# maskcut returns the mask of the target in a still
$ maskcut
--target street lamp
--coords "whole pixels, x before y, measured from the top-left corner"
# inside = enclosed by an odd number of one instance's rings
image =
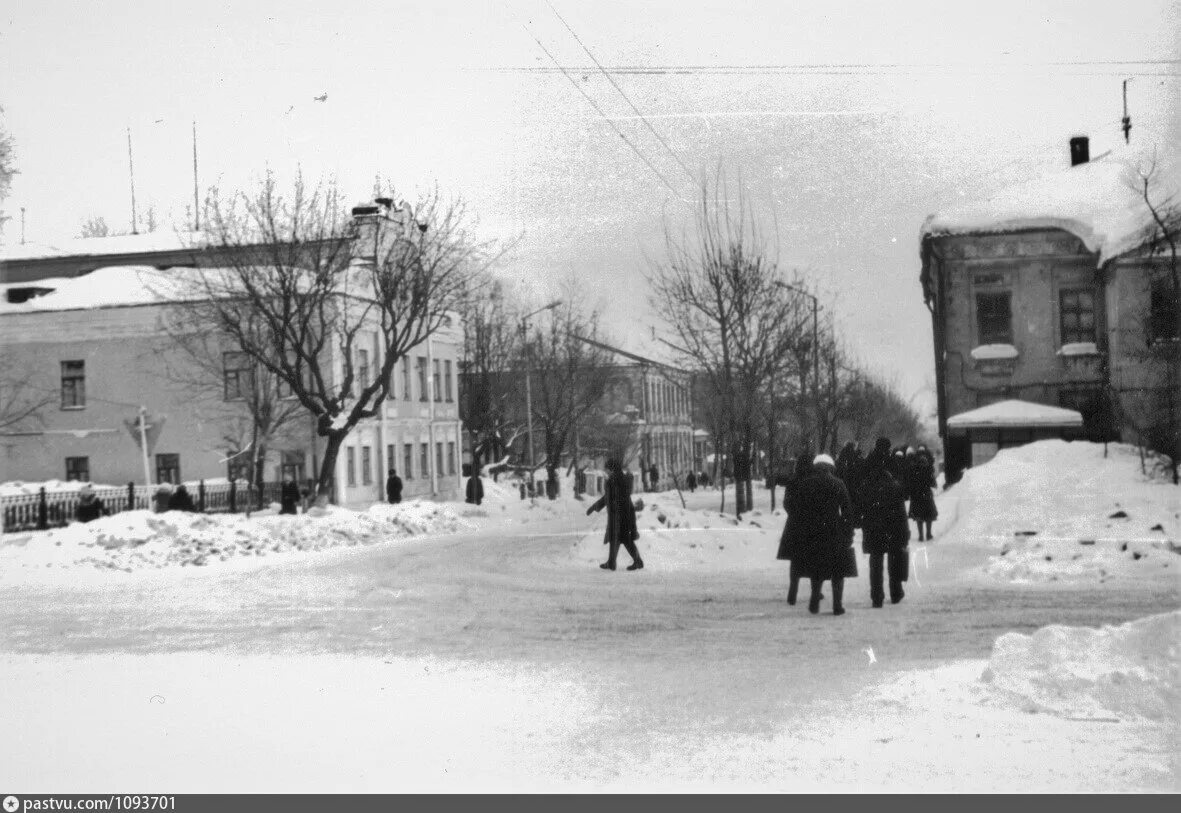
[[[815,415],[816,423],[815,428],[818,444],[816,451],[819,455],[820,407],[819,345],[818,336],[818,298],[809,292],[778,280],[774,284],[778,287],[801,294],[809,298],[812,303],[813,341],[813,353],[814,359],[813,370],[815,406]]]
[[[529,313],[521,318],[520,329],[525,346],[526,384],[527,439],[528,456],[530,469],[530,482],[532,482],[532,473],[535,459],[534,454],[532,413],[531,402],[531,381],[530,352],[527,339],[528,319],[535,315],[558,307],[563,304],[561,299],[557,299],[543,307]]]

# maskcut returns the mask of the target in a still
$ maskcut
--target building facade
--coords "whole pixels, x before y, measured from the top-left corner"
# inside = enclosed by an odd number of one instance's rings
[[[949,483],[956,480],[964,468],[987,459],[995,450],[1049,436],[1136,440],[1145,427],[1135,415],[1161,409],[1175,394],[1177,376],[1166,350],[1177,343],[1177,305],[1170,258],[1148,248],[1153,216],[1130,184],[1130,158],[1086,162],[1084,145],[1076,164],[1061,174],[1011,189],[989,200],[930,217],[924,226],[921,246],[923,294],[932,315],[939,422]],[[1004,401],[1008,418],[991,427],[975,426],[975,434],[966,430],[971,421],[952,419]],[[1023,405],[1043,405],[1079,413],[1082,425],[1062,418],[1052,428],[1044,423],[1046,413]]]

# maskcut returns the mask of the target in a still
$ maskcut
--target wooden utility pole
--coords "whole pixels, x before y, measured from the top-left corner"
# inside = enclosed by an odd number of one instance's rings
[[[1125,144],[1130,143],[1130,139],[1131,119],[1128,111],[1127,94],[1127,86],[1130,79],[1125,79],[1122,84],[1123,98],[1123,108],[1122,127],[1125,137]]]
[[[132,234],[138,234],[134,184],[134,174],[132,152],[132,144],[130,128],[128,126],[127,133],[129,164],[129,170],[131,201],[131,228]]]

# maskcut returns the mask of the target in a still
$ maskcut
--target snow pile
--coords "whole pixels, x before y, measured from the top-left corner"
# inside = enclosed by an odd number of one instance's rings
[[[980,678],[1000,695],[1030,712],[1046,712],[1060,716],[1090,718],[1136,716],[1151,720],[1177,720],[1181,705],[1179,687],[1181,647],[1181,610],[1145,618],[1114,627],[1106,626],[1100,629],[1054,625],[1040,629],[1031,635],[1009,633],[997,638],[989,664]]]
[[[370,544],[397,538],[454,533],[469,527],[449,506],[415,501],[394,506],[379,504],[362,513],[339,508],[314,509],[303,515],[262,514],[249,519],[241,515],[177,512],[129,511],[62,528],[22,535],[0,548],[0,568],[8,572],[17,568],[63,568],[92,567],[130,572],[184,565],[199,566],[232,559],[298,551],[311,551]]]
[[[71,481],[49,480],[41,482],[8,481],[0,484],[0,497],[10,497],[34,495],[39,494],[41,488],[45,488],[47,493],[62,492],[76,492],[89,483],[82,481]],[[109,489],[116,489],[121,487],[106,484],[90,483],[96,490]]]
[[[1017,349],[1011,344],[989,344],[975,347],[970,354],[973,359],[980,360],[1014,359],[1018,357],[1019,353]]]
[[[1103,444],[1047,440],[1000,451],[991,462],[968,470],[961,481],[942,497],[941,523],[949,522],[938,534],[939,544],[984,544],[993,551],[984,573],[993,578],[1009,581],[1103,581],[1118,577],[1140,578],[1159,573],[1162,578],[1175,580],[1181,567],[1177,542],[1181,537],[1181,490],[1166,480],[1141,474],[1137,449],[1123,444],[1110,444],[1105,458]]]

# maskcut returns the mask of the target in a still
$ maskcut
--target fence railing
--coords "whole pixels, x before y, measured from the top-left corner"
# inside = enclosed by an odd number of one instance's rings
[[[2,533],[47,529],[64,526],[73,521],[81,497],[77,491],[53,492],[41,487],[37,493],[0,497],[3,520]],[[233,481],[226,483],[206,484],[203,480],[198,482],[191,494],[195,508],[202,513],[243,513],[260,510],[271,503],[279,502],[282,486],[280,482],[264,483],[259,487],[243,482]],[[145,486],[128,483],[126,487],[95,487],[94,494],[103,502],[104,514],[109,515],[132,510],[152,510],[158,486]],[[311,494],[315,488],[306,488]]]

